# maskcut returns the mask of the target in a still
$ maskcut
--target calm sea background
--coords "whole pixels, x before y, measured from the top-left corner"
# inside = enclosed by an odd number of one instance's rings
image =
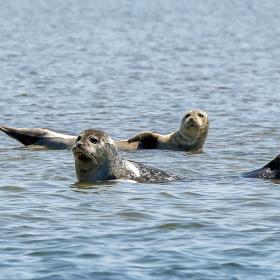
[[[45,127],[60,132],[76,134],[87,128],[103,129],[115,139],[127,138],[142,130],[153,130],[164,134],[176,130],[185,111],[195,107],[208,111],[211,127],[203,153],[197,154],[161,150],[122,152],[123,156],[187,177],[186,181],[163,184],[144,184],[121,181],[102,183],[83,189],[74,184],[76,180],[72,151],[33,151],[0,133],[0,279],[76,280],[83,279],[119,279],[123,280],[180,279],[280,279],[280,215],[280,186],[278,182],[241,178],[240,173],[261,167],[280,152],[279,78],[280,74],[280,2],[276,0],[267,1],[193,0],[188,1],[156,0],[131,1],[127,0],[64,1],[2,0],[0,12],[0,124],[18,127]]]

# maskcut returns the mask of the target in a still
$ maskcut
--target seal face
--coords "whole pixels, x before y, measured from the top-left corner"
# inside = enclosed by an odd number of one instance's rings
[[[72,148],[75,159],[75,165],[77,178],[79,182],[87,182],[92,183],[92,182],[116,179],[128,179],[140,182],[161,182],[181,179],[181,177],[174,175],[168,173],[152,167],[147,166],[141,163],[125,160],[120,156],[113,141],[108,134],[102,131],[91,129],[89,129],[82,132],[78,137],[75,144]]]
[[[193,109],[185,113],[184,117],[182,118],[179,130],[166,135],[162,135],[158,133],[147,131],[140,133],[133,137],[128,140],[128,143],[139,142],[138,148],[153,149],[157,148],[162,149],[180,150],[189,151],[200,151],[205,143],[208,134],[209,122],[207,113],[201,110],[197,109]]]
[[[181,121],[180,129],[172,135],[169,140],[173,145],[177,145],[182,148],[186,150],[197,150],[201,149],[205,142],[208,134],[209,122],[206,112],[197,109],[193,109],[185,114]]]

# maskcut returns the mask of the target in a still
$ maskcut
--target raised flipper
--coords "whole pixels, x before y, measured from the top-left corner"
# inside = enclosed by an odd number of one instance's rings
[[[51,131],[47,129],[37,128],[14,128],[10,127],[0,126],[0,130],[21,143],[26,146],[35,145],[44,147],[50,149],[66,149],[71,147],[75,144],[76,136],[62,134]]]
[[[259,169],[249,172],[243,174],[244,177],[250,178],[254,178],[273,179],[280,179],[280,154],[263,167]]]
[[[127,140],[128,143],[139,142],[139,148],[150,149],[154,149],[156,148],[158,144],[158,140],[159,134],[148,131],[144,131]]]

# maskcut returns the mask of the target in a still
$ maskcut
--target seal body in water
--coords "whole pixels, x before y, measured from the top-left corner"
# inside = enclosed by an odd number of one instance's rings
[[[147,131],[142,132],[131,138],[126,141],[129,143],[138,143],[138,148],[151,149],[164,149],[173,150],[196,151],[200,151],[205,143],[208,133],[209,125],[209,121],[206,112],[197,109],[193,109],[188,112],[186,112],[183,118],[182,117],[180,128],[176,131],[166,135],[162,135],[158,133]]]
[[[0,130],[21,143],[26,146],[41,147],[49,149],[70,149],[75,143],[77,136],[73,135],[69,135],[55,132],[48,129],[40,128],[17,128],[4,126],[0,126]],[[129,144],[128,142],[124,141],[115,141],[115,143],[119,149],[126,150],[137,149],[137,143],[133,143]]]
[[[75,159],[75,165],[77,178],[79,182],[88,183],[107,180],[120,179],[127,179],[139,182],[161,182],[172,181],[182,179],[181,177],[174,175],[152,167],[147,166],[141,163],[136,162],[123,159],[118,152],[113,140],[104,132],[99,130],[89,129],[82,132],[78,137],[75,144],[72,149]]]
[[[253,178],[272,179],[280,179],[280,154],[277,156],[271,161],[263,167],[259,169],[254,170],[243,174],[242,176],[248,178]]]

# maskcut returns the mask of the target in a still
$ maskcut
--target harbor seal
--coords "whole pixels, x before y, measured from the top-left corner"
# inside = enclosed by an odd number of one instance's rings
[[[208,134],[209,124],[207,113],[201,110],[197,109],[193,109],[188,112],[186,112],[183,118],[182,117],[180,128],[176,131],[166,135],[162,135],[158,133],[147,131],[142,132],[127,140],[128,143],[138,143],[138,148],[147,149],[164,149],[173,150],[196,151],[201,151],[206,139]]]
[[[242,176],[246,178],[253,178],[272,179],[280,179],[280,154],[264,166],[262,168],[251,171],[243,174]]]
[[[118,152],[113,140],[111,139],[109,135],[102,131],[91,129],[87,129],[78,136],[75,144],[72,148],[75,160],[76,175],[79,182],[86,183],[91,183],[99,181],[118,179],[127,179],[139,182],[161,182],[172,181],[181,179],[181,177],[176,175],[170,174],[164,171],[151,167],[150,167],[138,162],[123,159]]]

